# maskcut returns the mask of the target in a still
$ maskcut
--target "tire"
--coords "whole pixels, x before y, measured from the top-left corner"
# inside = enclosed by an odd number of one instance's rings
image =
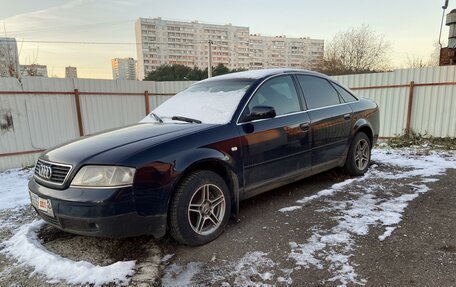
[[[347,173],[351,175],[356,176],[363,175],[367,170],[370,164],[371,152],[371,143],[367,135],[362,132],[358,132],[355,136],[350,146],[344,168]]]
[[[223,178],[211,171],[196,171],[187,176],[178,186],[171,202],[168,217],[169,230],[172,237],[179,242],[191,246],[203,245],[217,238],[223,231],[229,220],[231,208],[231,199],[229,190]]]

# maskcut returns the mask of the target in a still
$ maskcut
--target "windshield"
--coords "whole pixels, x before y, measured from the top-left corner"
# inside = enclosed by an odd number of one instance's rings
[[[242,97],[254,81],[253,79],[233,79],[229,80],[222,80],[197,83],[172,97],[151,112],[152,113],[140,122],[156,122],[158,117],[164,122],[184,122],[178,119],[186,119],[201,121],[202,123],[221,124],[229,123]]]

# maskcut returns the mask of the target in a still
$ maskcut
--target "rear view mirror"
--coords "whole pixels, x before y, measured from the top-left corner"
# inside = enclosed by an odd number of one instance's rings
[[[274,118],[276,115],[275,109],[273,107],[269,106],[254,106],[251,111],[244,119],[244,121],[250,121],[262,119]]]

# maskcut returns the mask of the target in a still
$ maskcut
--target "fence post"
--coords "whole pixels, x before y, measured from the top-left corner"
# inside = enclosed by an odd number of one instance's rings
[[[75,98],[76,110],[78,124],[79,134],[81,136],[85,135],[84,134],[84,132],[82,118],[80,102],[80,95],[78,89],[74,89],[74,94]]]
[[[409,87],[409,92],[408,103],[407,114],[406,123],[405,134],[407,137],[410,133],[411,117],[413,105],[414,89],[415,85],[414,81],[411,81]]]
[[[145,102],[145,110],[147,116],[150,112],[149,94],[148,91],[146,91],[144,92]]]

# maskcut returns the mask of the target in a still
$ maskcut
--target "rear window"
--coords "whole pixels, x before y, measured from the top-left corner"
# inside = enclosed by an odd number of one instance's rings
[[[334,83],[332,83],[334,87],[345,102],[353,102],[359,100],[355,97],[350,93],[343,88],[338,85]]]
[[[326,79],[321,78],[313,76],[303,75],[298,75],[298,81],[304,93],[304,97],[305,97],[308,108],[311,109],[319,108],[333,105],[340,104],[340,99],[338,94],[334,88],[330,84]]]

